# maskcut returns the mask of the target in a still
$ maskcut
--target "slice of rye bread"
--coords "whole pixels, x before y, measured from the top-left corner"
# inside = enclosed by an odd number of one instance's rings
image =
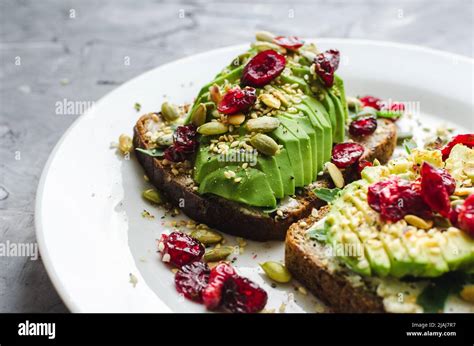
[[[344,313],[357,313],[384,312],[383,301],[381,297],[376,294],[376,288],[362,280],[336,259],[328,256],[328,248],[321,243],[308,239],[305,234],[309,227],[324,217],[329,209],[327,205],[320,209],[315,217],[311,216],[292,225],[287,232],[285,244],[285,265],[295,278],[306,287],[317,297],[327,305],[330,311]],[[360,280],[354,280],[355,276]]]
[[[144,169],[151,183],[164,194],[171,204],[179,208],[188,216],[196,221],[230,234],[258,241],[283,240],[290,225],[300,219],[308,216],[313,208],[319,208],[327,203],[317,198],[312,191],[316,187],[332,187],[332,180],[326,176],[322,176],[320,180],[302,189],[291,199],[286,199],[289,203],[282,203],[279,209],[283,214],[278,215],[276,212],[266,213],[259,208],[255,208],[212,195],[199,195],[193,188],[195,184],[190,173],[173,174],[171,165],[163,163],[163,159],[150,156],[139,151],[135,151],[136,157]],[[366,150],[363,158],[371,161],[376,158],[382,163],[387,162],[395,149],[397,137],[396,127],[391,121],[384,119],[379,119],[377,129],[373,134],[362,139],[353,139],[365,146]],[[134,129],[133,143],[135,148],[148,149],[152,147],[146,135],[155,120],[162,121],[161,113],[152,113],[143,116],[138,120]],[[354,180],[347,173],[346,181]]]

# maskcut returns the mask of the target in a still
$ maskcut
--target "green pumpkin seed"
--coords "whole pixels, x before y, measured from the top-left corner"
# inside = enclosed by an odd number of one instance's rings
[[[197,106],[197,107],[194,111],[191,117],[191,119],[192,123],[196,126],[200,126],[204,124],[206,120],[207,111],[206,106],[206,105],[202,103]]]
[[[273,50],[281,54],[286,54],[286,49],[276,44],[269,42],[262,41],[258,41],[251,44],[252,49],[253,48],[256,48],[258,52],[261,52],[267,50]]]
[[[272,156],[276,154],[278,152],[279,148],[278,144],[270,137],[264,134],[259,133],[250,139],[250,143],[260,152],[266,155]]]
[[[229,255],[233,253],[234,249],[232,246],[223,246],[221,247],[212,249],[208,251],[204,254],[204,260],[207,262],[215,262],[220,261],[226,259]]]
[[[177,107],[167,102],[164,102],[161,107],[161,112],[166,121],[170,121],[170,122],[175,120],[179,118],[179,113]]]
[[[162,203],[162,199],[159,192],[156,190],[152,189],[148,189],[148,190],[143,191],[142,196],[149,201],[158,204]]]
[[[440,228],[449,228],[451,225],[450,221],[447,219],[443,217],[439,216],[434,216],[433,220],[435,225]]]
[[[199,126],[197,132],[203,135],[216,135],[223,134],[228,132],[228,126],[220,122],[214,121],[203,124],[203,125]]]
[[[205,245],[209,245],[219,243],[221,242],[223,238],[222,235],[216,232],[210,230],[200,229],[199,230],[195,230],[191,232],[191,236],[195,238]]]
[[[281,283],[286,283],[290,281],[292,277],[291,278],[291,274],[283,264],[277,262],[269,261],[268,262],[262,263],[260,265],[268,277],[274,281]]]
[[[281,101],[273,95],[271,94],[261,94],[259,97],[259,99],[267,106],[271,108],[278,109],[279,109],[281,105]]]
[[[257,41],[261,41],[273,43],[273,41],[275,37],[275,35],[267,31],[260,31],[256,32],[256,39]]]
[[[164,135],[157,138],[156,143],[161,146],[167,147],[173,144],[173,135],[172,133],[170,134],[164,134]]]
[[[210,100],[216,104],[217,104],[221,101],[222,97],[219,87],[216,83],[209,88],[210,96]]]
[[[247,124],[246,125],[247,129],[251,132],[255,132],[264,133],[270,132],[276,129],[280,125],[280,121],[276,118],[268,116],[264,116],[257,118],[248,120]]]

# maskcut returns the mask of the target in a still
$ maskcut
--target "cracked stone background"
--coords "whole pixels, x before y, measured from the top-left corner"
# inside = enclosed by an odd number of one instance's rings
[[[125,81],[159,65],[185,56],[219,47],[251,41],[256,30],[268,30],[278,33],[310,37],[337,37],[387,40],[421,45],[473,57],[473,0],[459,0],[376,1],[372,0],[344,1],[262,1],[257,0],[235,1],[141,1],[128,0],[110,1],[73,0],[68,1],[0,0],[0,243],[35,243],[34,222],[34,205],[36,189],[42,169],[55,143],[77,116],[55,114],[55,103],[64,99],[82,101],[95,101]],[[35,261],[21,257],[0,257],[0,312],[67,312],[50,281],[41,260]],[[124,66],[124,56],[130,57],[130,66]]]

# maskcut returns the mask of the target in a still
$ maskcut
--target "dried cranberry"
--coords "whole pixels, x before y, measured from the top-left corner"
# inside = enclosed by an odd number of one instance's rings
[[[427,162],[424,162],[420,170],[421,180],[421,192],[424,202],[429,205],[432,210],[439,213],[445,217],[449,217],[450,207],[450,203],[448,191],[449,187],[445,187],[444,181],[441,170],[435,168]]]
[[[446,170],[442,169],[438,169],[440,175],[441,175],[444,187],[445,187],[448,194],[448,195],[452,195],[454,192],[456,187],[456,183],[454,179]]]
[[[246,278],[235,276],[228,279],[224,284],[223,303],[224,307],[232,312],[239,313],[255,313],[261,311],[265,306],[268,298],[266,291],[259,287],[258,285]]]
[[[182,294],[187,298],[195,301],[202,302],[202,292],[204,288],[208,285],[210,270],[207,264],[200,261],[196,261],[189,264],[182,266],[180,270],[176,273],[175,278],[175,286],[178,292]]]
[[[296,50],[303,46],[304,45],[304,41],[295,36],[286,37],[282,36],[276,36],[273,41],[280,46],[290,50]]]
[[[458,218],[459,226],[462,230],[469,234],[469,235],[474,237],[474,195],[470,195],[464,202],[460,210]]]
[[[341,143],[337,144],[333,147],[332,154],[332,161],[337,167],[341,168],[345,168],[353,164],[358,161],[363,154],[365,150],[363,146],[357,143],[351,142],[347,142],[345,143]]]
[[[243,89],[236,87],[227,92],[219,103],[217,108],[221,113],[229,115],[241,112],[246,112],[256,101],[256,90],[251,87],[246,87]]]
[[[370,162],[366,160],[360,160],[357,165],[357,171],[359,175],[359,177],[361,173],[365,167],[369,167],[374,165]]]
[[[212,269],[210,273],[209,282],[207,286],[202,293],[202,298],[205,306],[209,309],[214,309],[218,307],[221,303],[224,285],[229,278],[237,275],[233,267],[226,263],[222,262]]]
[[[390,111],[398,112],[402,112],[401,113],[405,111],[405,105],[403,103],[399,102],[393,102],[390,107]]]
[[[256,55],[248,62],[243,71],[243,74],[241,78],[242,84],[255,87],[262,87],[269,83],[281,74],[286,64],[286,60],[284,56],[272,50],[268,50],[260,52]]]
[[[412,214],[427,218],[432,216],[429,208],[422,198],[419,184],[399,179],[397,176],[393,178],[378,182],[369,186],[367,198],[371,208],[381,213],[381,217],[388,221],[394,222],[398,221],[408,214]]]
[[[332,87],[334,83],[334,72],[338,69],[340,58],[340,54],[338,50],[332,49],[317,55],[314,61],[315,65],[315,70],[319,77],[323,80],[324,84],[328,87]]]
[[[449,215],[449,219],[451,223],[454,227],[459,227],[459,215],[463,208],[462,205],[455,205],[455,206],[451,208]]]
[[[168,235],[162,235],[159,244],[159,249],[162,253],[162,261],[169,262],[174,265],[179,267],[201,259],[205,251],[204,246],[196,239],[182,232],[173,232]]]
[[[164,152],[164,158],[172,162],[181,162],[185,161],[188,155],[185,151],[184,153],[181,148],[173,145],[169,146]]]
[[[360,97],[359,99],[361,102],[363,107],[371,107],[377,110],[381,110],[382,102],[383,101],[379,98],[372,96],[367,95],[369,96]]]
[[[446,160],[449,156],[450,153],[453,147],[457,144],[462,144],[469,147],[470,148],[474,147],[474,134],[462,134],[454,137],[442,150],[443,160]]]
[[[175,147],[179,147],[181,152],[186,153],[193,153],[198,145],[196,138],[197,131],[195,126],[192,124],[187,125],[178,126],[175,131],[173,135],[173,144]]]
[[[374,133],[377,128],[377,121],[375,117],[369,116],[371,117],[363,117],[356,120],[352,121],[349,127],[349,132],[352,136],[356,136],[357,137],[370,135],[370,134]]]

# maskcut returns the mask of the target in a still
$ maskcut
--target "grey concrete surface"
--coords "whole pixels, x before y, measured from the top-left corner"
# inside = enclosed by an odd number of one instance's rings
[[[416,44],[466,55],[473,57],[473,0],[446,0],[384,1],[365,0],[273,1],[252,0],[240,1],[151,1],[122,0],[114,1],[68,0],[62,1],[0,0],[0,244],[13,243],[34,243],[34,204],[37,185],[43,167],[55,143],[77,116],[55,114],[55,103],[64,99],[80,101],[95,101],[118,85],[139,74],[163,63],[185,56],[222,46],[251,41],[254,31],[263,29],[279,33],[311,37],[340,37],[395,41]],[[1,256],[0,261],[0,312],[67,312],[50,281],[41,260],[33,261],[25,257]],[[130,57],[130,65],[124,65],[124,57]]]

